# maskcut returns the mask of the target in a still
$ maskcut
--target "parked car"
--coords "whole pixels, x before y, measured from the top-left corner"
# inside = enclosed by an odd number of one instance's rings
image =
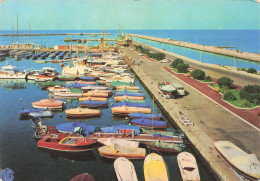
[[[139,56],[144,56],[141,54],[139,54]]]
[[[166,59],[164,59],[159,62],[161,63],[170,63],[170,60]]]

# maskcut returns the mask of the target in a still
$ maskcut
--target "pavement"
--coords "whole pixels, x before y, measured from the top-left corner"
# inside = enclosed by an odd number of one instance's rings
[[[201,93],[163,69],[168,64],[161,64],[157,62],[152,62],[141,56],[139,56],[137,52],[129,50],[130,48],[119,49],[127,56],[140,65],[133,65],[132,69],[149,89],[158,101],[159,103],[178,126],[178,127],[184,131],[187,137],[207,161],[211,167],[219,176],[223,180],[238,180],[237,175],[230,171],[230,169],[218,156],[214,148],[214,141],[224,140],[228,140],[232,142],[248,153],[255,153],[259,159],[260,157],[260,147],[259,140],[260,134],[259,130],[248,124],[228,110],[204,96]],[[158,93],[158,83],[167,81],[171,83],[176,82],[184,86],[185,90],[187,91],[187,95],[181,98],[175,99],[166,99]],[[181,112],[191,120],[195,125],[187,127],[181,124],[179,120],[179,112]],[[142,60],[140,64],[140,59]]]

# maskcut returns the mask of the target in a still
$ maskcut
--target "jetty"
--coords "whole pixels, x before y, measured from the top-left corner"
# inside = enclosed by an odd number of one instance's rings
[[[184,133],[186,137],[191,143],[205,162],[205,163],[216,175],[219,180],[241,180],[225,163],[224,160],[220,158],[214,147],[214,141],[230,139],[229,140],[246,149],[250,152],[255,153],[259,158],[260,154],[257,144],[255,145],[260,135],[259,131],[239,118],[229,111],[207,98],[187,84],[163,69],[165,65],[157,62],[152,62],[142,56],[142,62],[138,64],[133,64],[133,61],[139,61],[140,57],[137,51],[132,51],[128,48],[122,49],[132,70],[141,83],[154,98],[156,102],[171,123],[181,129]],[[168,82],[176,82],[183,85],[188,94],[180,99],[166,99],[158,92],[158,88],[157,86],[159,82]],[[194,124],[193,126],[187,126],[183,125],[179,118],[184,115],[188,117]]]
[[[135,37],[144,39],[172,45],[188,48],[211,53],[229,56],[231,57],[244,59],[253,61],[260,62],[260,54],[256,53],[244,52],[235,50],[227,49],[223,47],[215,46],[209,46],[192,43],[174,40],[167,38],[160,38],[149,36],[133,34],[126,34],[132,37]]]

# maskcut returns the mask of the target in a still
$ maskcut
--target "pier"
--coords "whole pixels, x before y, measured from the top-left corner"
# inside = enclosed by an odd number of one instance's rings
[[[214,145],[214,141],[224,140],[228,139],[248,152],[255,153],[259,158],[260,154],[257,144],[255,145],[260,135],[259,131],[246,123],[235,115],[221,106],[212,101],[176,77],[170,74],[162,68],[167,65],[156,62],[152,62],[145,58],[144,57],[140,58],[137,52],[131,51],[128,47],[122,50],[125,55],[131,58],[127,60],[130,65],[132,70],[147,90],[154,98],[157,104],[163,111],[166,115],[169,121],[171,121],[173,125],[175,125],[182,130],[187,138],[205,161],[205,162],[212,170],[216,175],[219,180],[242,180],[226,164],[222,158],[220,158],[215,149]],[[159,94],[157,86],[159,82],[168,82],[180,83],[189,94],[179,99],[166,99]],[[194,124],[194,126],[184,126],[179,119],[180,115],[180,112],[191,120]],[[133,64],[131,61],[139,62],[139,65]],[[142,63],[138,61],[142,59]]]
[[[39,33],[35,34],[0,34],[0,36],[49,36],[64,35],[89,35],[94,36],[99,35],[103,35],[103,33]],[[104,33],[104,35],[112,35],[112,33]]]
[[[160,38],[142,35],[132,34],[128,34],[129,36],[134,37],[145,39],[158,42],[163,43],[169,44],[182,47],[193,49],[201,51],[213,53],[217,54],[224,55],[237,58],[240,58],[253,61],[260,62],[260,54],[247,52],[238,51],[234,50],[226,49],[222,47],[213,46],[209,46],[185,42],[174,40],[168,38],[164,39],[165,38]]]

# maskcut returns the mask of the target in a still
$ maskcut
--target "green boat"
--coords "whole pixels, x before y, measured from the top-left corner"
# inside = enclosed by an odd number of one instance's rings
[[[120,102],[124,102],[124,101],[132,103],[145,103],[145,100],[131,100],[127,98],[128,99],[120,100]]]
[[[157,141],[153,141],[148,143],[146,143],[147,147],[148,147],[155,150],[162,152],[173,153],[178,153],[183,151],[184,149],[184,145],[173,143],[169,143],[158,140]]]
[[[57,85],[62,85],[65,83],[60,83],[49,81],[45,82],[44,82],[40,84],[42,88],[53,87]]]
[[[112,87],[123,86],[123,85],[130,86],[131,86],[132,82],[128,82],[118,81],[112,81],[111,84]]]
[[[71,76],[61,75],[59,75],[58,78],[58,80],[63,81],[73,81],[77,78]]]
[[[124,92],[125,91],[131,93],[140,93],[140,91],[138,90],[132,90],[124,89],[120,89],[116,91],[119,92]]]
[[[73,88],[69,88],[70,92],[73,93],[82,93],[84,92],[80,89]]]
[[[159,85],[159,89],[164,92],[167,93],[171,93],[175,91],[176,91],[176,87],[172,85],[160,84]]]

